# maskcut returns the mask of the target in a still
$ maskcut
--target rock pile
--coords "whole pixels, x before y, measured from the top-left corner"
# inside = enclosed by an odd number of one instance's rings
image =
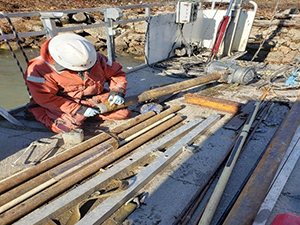
[[[145,42],[144,38],[145,32],[145,22],[135,22],[137,23],[124,24],[118,25],[115,29],[117,34],[115,40],[115,47],[116,52],[124,54],[144,55],[144,48]],[[107,46],[106,39],[105,27],[99,27],[95,28],[83,29],[75,32],[82,35],[86,38],[93,43],[97,50],[97,51],[101,52],[105,51]],[[93,15],[86,13],[77,13],[75,14],[70,14],[61,19],[62,26],[67,27],[71,27],[77,24],[83,24],[100,23],[104,21],[103,15]],[[125,13],[123,18],[130,19],[131,15]],[[137,9],[134,13],[140,13]]]
[[[74,31],[76,33],[83,36],[93,43],[98,52],[105,52],[106,48],[107,48],[105,27],[104,26],[93,28],[85,28],[86,25],[104,23],[104,18],[103,13],[95,13],[93,14],[89,13],[82,12],[78,13],[72,13],[63,16],[63,17],[56,21],[56,26],[67,28],[81,25],[82,29]],[[116,33],[118,34],[115,39],[116,52],[124,54],[144,55],[145,37],[146,27],[144,21],[140,22],[136,22],[127,24],[121,24],[116,27]],[[11,20],[17,32],[23,32],[40,31],[44,29],[42,22],[38,19],[34,19],[12,18]],[[23,38],[20,40],[23,48],[39,48],[45,40],[45,37],[29,37],[25,39]],[[142,10],[136,8],[133,13],[124,13],[123,19],[129,19],[137,15],[141,13],[146,13]],[[4,33],[11,33],[11,29],[9,23],[4,23]],[[0,44],[0,49],[8,49],[8,47],[3,40]],[[17,44],[13,41],[9,41],[13,49],[18,49]]]
[[[253,55],[259,50],[257,57],[261,61],[278,64],[287,64],[294,61],[296,57],[300,57],[300,14],[299,10],[295,9],[289,9],[275,15],[273,20],[265,20],[258,18],[255,19],[253,25],[251,33],[248,41],[247,48],[248,51],[253,53]]]
[[[107,48],[105,26],[85,29],[85,26],[90,24],[103,23],[104,19],[102,14],[97,15],[88,13],[81,12],[79,13],[72,13],[64,16],[60,19],[56,21],[56,26],[67,28],[81,25],[82,29],[74,31],[76,33],[83,36],[93,43],[97,51],[101,52],[105,52],[106,48]],[[115,39],[116,52],[124,54],[144,55],[144,50],[145,42],[144,38],[145,34],[145,21],[133,23],[117,25],[116,32],[118,34]],[[34,19],[12,18],[11,20],[17,32],[25,32],[40,31],[44,29],[41,21]],[[41,44],[45,41],[46,37],[30,37],[26,38],[21,38],[20,41],[23,48],[40,48]],[[11,33],[11,29],[9,23],[4,23],[4,33]],[[17,43],[13,41],[8,41],[13,49],[18,49]],[[0,49],[8,49],[8,47],[4,41],[0,42]],[[130,15],[125,15],[126,19],[130,19]],[[139,13],[137,9],[135,13]]]
[[[248,41],[247,48],[248,54],[256,57],[256,61],[264,61],[279,64],[287,64],[294,61],[295,57],[300,56],[300,14],[298,9],[289,9],[275,15],[273,20],[266,20],[262,18],[255,18],[250,36]],[[58,27],[63,27],[82,26],[82,30],[77,30],[76,32],[91,41],[99,52],[105,52],[106,48],[106,40],[105,27],[100,27],[85,29],[85,25],[104,22],[103,13],[99,15],[81,12],[81,13],[68,14],[56,22]],[[146,27],[144,21],[127,24],[121,24],[116,27],[116,31],[119,35],[116,36],[115,41],[116,52],[121,54],[144,55],[145,37]],[[15,19],[14,24],[18,26],[16,31],[23,32],[26,27],[26,32],[31,31],[39,31],[43,29],[42,23],[38,20]],[[35,37],[21,40],[23,47],[39,48],[41,44],[46,38]],[[134,16],[145,12],[141,9],[134,10]],[[132,14],[125,12],[123,18],[130,19]],[[7,48],[4,43],[0,43],[0,49]],[[13,42],[13,48],[18,47]]]

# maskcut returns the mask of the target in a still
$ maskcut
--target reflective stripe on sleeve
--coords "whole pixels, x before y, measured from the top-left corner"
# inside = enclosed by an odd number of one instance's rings
[[[29,81],[37,83],[45,83],[45,78],[41,77],[30,76],[30,74],[27,78],[27,81]]]

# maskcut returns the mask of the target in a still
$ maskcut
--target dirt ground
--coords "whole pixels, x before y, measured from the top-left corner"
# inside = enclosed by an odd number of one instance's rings
[[[54,0],[50,1],[42,0],[20,0],[16,1],[4,0],[0,0],[0,11],[7,12],[7,13],[14,12],[39,11],[47,10],[68,9],[88,8],[97,7],[102,7],[108,5],[122,5],[144,3],[144,4],[149,3],[163,2],[160,0],[145,1],[133,0],[130,1],[126,0],[121,1],[109,0],[91,0],[87,1],[81,0],[72,0],[74,1],[66,0]],[[257,16],[271,17],[274,12],[276,4],[278,4],[277,11],[282,11],[291,8],[300,8],[300,5],[298,1],[290,0],[281,1],[279,0],[258,0],[254,1],[258,4],[258,9]]]

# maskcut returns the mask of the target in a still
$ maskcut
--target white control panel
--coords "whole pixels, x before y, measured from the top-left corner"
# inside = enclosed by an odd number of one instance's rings
[[[179,2],[177,3],[176,14],[176,23],[187,23],[192,22],[196,20],[197,9],[198,3],[194,2]]]

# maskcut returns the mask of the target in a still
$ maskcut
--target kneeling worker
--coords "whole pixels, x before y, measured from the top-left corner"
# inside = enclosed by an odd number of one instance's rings
[[[28,111],[33,114],[36,120],[42,123],[48,128],[54,132],[59,133],[63,131],[67,132],[76,128],[83,128],[84,122],[89,116],[101,120],[124,119],[130,117],[130,111],[127,109],[120,109],[116,111],[100,114],[96,106],[102,102],[109,101],[111,106],[112,104],[120,105],[124,103],[127,82],[126,77],[126,73],[122,70],[122,66],[116,62],[112,62],[112,66],[107,64],[107,59],[104,55],[97,53],[93,45],[86,39],[76,34],[66,33],[54,37],[48,40],[42,45],[40,56],[35,58],[30,61],[24,78],[32,97],[28,107]],[[110,90],[103,88],[106,81]]]

